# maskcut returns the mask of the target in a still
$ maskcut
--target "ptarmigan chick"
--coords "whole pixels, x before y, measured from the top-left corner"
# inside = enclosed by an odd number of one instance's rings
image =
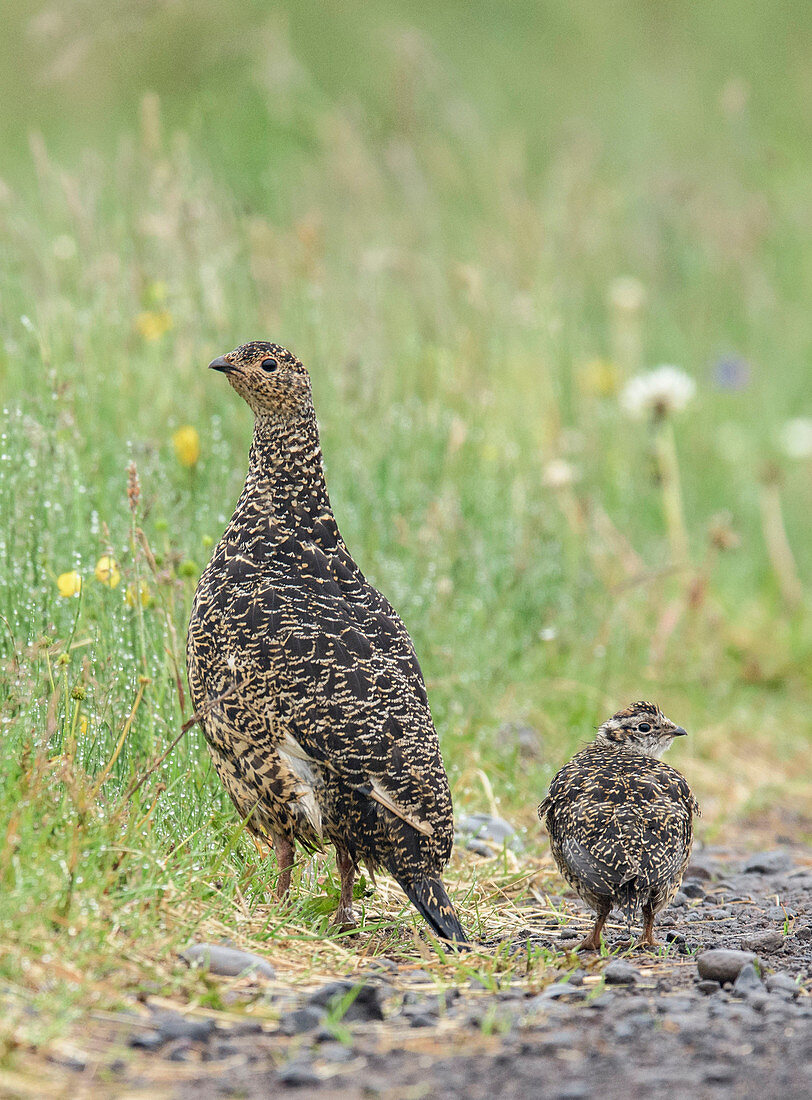
[[[597,915],[594,926],[579,948],[599,951],[603,927],[613,907],[623,908],[629,925],[640,905],[645,923],[638,945],[658,946],[653,934],[654,916],[668,904],[678,888],[690,857],[694,817],[699,815],[699,806],[682,774],[659,759],[675,739],[687,732],[666,718],[655,704],[640,701],[615,714],[598,729],[595,739],[556,774],[538,812],[549,833],[551,849],[561,873]]]
[[[440,879],[454,842],[452,802],[421,670],[407,629],[385,598],[365,580],[339,533],[327,493],[309,375],[295,355],[278,345],[253,341],[211,362],[255,413],[247,479],[233,515],[197,587],[186,644],[190,689],[217,771],[237,809],[254,833],[272,840],[280,869],[279,896],[289,890],[295,840],[310,851],[332,842],[342,883],[336,923],[351,927],[354,876],[359,862],[389,871],[438,935],[462,943],[467,939]]]

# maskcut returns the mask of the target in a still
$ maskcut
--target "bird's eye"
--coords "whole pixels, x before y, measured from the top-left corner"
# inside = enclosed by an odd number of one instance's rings
[[[278,361],[273,358],[267,358],[262,361],[260,365],[263,370],[267,372],[275,371],[278,367]]]
[[[646,733],[650,731],[652,727],[649,723],[639,723],[638,728],[639,733],[640,732]]]

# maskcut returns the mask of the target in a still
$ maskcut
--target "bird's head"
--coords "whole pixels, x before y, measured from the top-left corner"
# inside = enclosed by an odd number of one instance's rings
[[[654,703],[639,701],[618,712],[599,727],[595,739],[597,743],[659,759],[669,747],[675,737],[686,736],[686,730],[675,724],[665,716]]]
[[[312,409],[311,383],[307,370],[294,354],[279,345],[263,341],[255,341],[243,345],[228,353],[215,359],[209,364],[210,368],[223,372],[234,389],[249,405],[257,417],[268,417],[285,420],[293,420],[308,414]]]

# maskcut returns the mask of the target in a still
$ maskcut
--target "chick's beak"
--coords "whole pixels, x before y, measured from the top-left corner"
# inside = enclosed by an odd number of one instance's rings
[[[673,737],[687,736],[687,732],[682,726],[678,726],[670,731]]]
[[[235,369],[234,365],[224,356],[219,356],[212,361],[209,365],[209,369],[213,369],[221,372],[228,373]]]

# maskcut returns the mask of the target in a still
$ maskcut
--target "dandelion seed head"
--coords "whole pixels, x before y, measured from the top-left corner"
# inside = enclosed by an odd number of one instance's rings
[[[544,486],[553,489],[560,489],[572,484],[578,479],[578,474],[574,466],[564,459],[556,458],[547,463],[542,474],[542,482]]]
[[[633,376],[621,392],[619,400],[622,408],[632,419],[662,419],[685,409],[696,393],[696,383],[683,369],[670,365],[662,365],[652,370]]]
[[[782,450],[787,457],[798,460],[802,460],[812,457],[812,417],[799,417],[788,420],[780,430],[779,440]]]

